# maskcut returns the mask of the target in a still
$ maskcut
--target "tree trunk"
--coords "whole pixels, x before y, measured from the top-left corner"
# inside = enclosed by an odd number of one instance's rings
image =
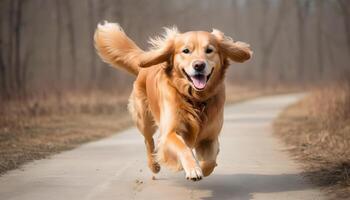
[[[323,9],[323,1],[315,1],[317,2],[316,6],[317,12],[316,16],[317,20],[317,29],[316,33],[317,43],[317,56],[318,54],[317,64],[319,76],[323,79],[324,71],[324,60],[323,49],[324,51],[323,44],[323,34],[322,27]]]
[[[276,39],[280,32],[287,11],[286,8],[287,8],[286,4],[286,0],[284,0],[279,3],[277,21],[276,21],[274,26],[270,35],[270,37],[264,37],[262,42],[262,46],[263,58],[261,64],[261,69],[263,69],[263,75],[264,83],[265,85],[268,78],[268,75],[270,71],[270,58],[276,42]],[[269,21],[265,21],[264,25],[263,26],[263,32],[267,35],[269,35],[265,32],[270,29],[270,26],[268,25]]]
[[[16,1],[14,0],[13,0],[10,2],[10,6],[8,16],[9,20],[8,27],[8,50],[8,55],[7,59],[8,67],[8,75],[7,73],[8,78],[8,82],[9,90],[15,90],[15,81],[14,75],[13,56],[14,54],[13,49],[14,38],[13,40],[14,33],[13,35],[14,16],[15,9],[16,3],[15,5]],[[13,94],[14,93],[10,94],[13,95]]]
[[[55,66],[56,72],[56,92],[59,99],[61,98],[61,93],[63,81],[62,83],[62,60],[61,47],[62,35],[61,28],[62,22],[61,3],[60,5],[61,0],[56,0],[56,24],[57,29],[56,36],[56,47],[55,51],[56,59],[55,64],[57,65]]]
[[[7,79],[7,71],[5,57],[3,56],[5,56],[4,52],[6,51],[4,45],[5,47],[4,41],[3,43],[4,37],[3,33],[4,32],[0,31],[0,91],[0,99],[2,99],[7,98],[8,94]],[[4,13],[3,15],[1,12],[0,17],[4,18],[1,20],[0,18],[0,26],[1,28],[4,27],[5,21],[4,19],[7,19],[5,15],[7,15]],[[4,11],[5,6],[8,9],[6,2],[0,2],[0,8],[3,8]]]
[[[23,96],[23,86],[21,76],[22,72],[21,59],[20,48],[21,50],[21,28],[22,8],[22,0],[17,0],[16,3],[15,19],[14,28],[14,70],[15,68],[14,75],[16,85],[16,89],[19,95],[19,96]]]
[[[77,70],[76,55],[75,36],[75,31],[73,23],[73,16],[72,7],[69,2],[71,2],[70,0],[67,0],[63,1],[63,6],[64,6],[67,13],[67,28],[69,41],[70,49],[70,53],[72,58],[71,75],[71,86],[74,91],[76,89],[77,77]]]
[[[305,73],[304,70],[305,50],[305,19],[306,21],[304,11],[305,4],[304,2],[299,0],[298,2],[297,9],[297,13],[298,31],[298,49],[299,49],[297,57],[298,61],[297,71],[297,75],[299,78],[299,80],[303,82],[305,80],[304,73]]]
[[[3,47],[2,38],[0,38],[0,89],[1,87],[0,96],[2,98],[7,98],[8,93],[6,81],[6,68],[3,57]]]
[[[96,77],[96,52],[94,46],[92,45],[90,48],[91,49],[90,54],[90,78],[88,86],[90,90],[94,88],[95,87]],[[93,0],[88,0],[88,13],[89,25],[89,29],[91,37],[90,37],[93,45],[93,42],[93,37],[96,25],[97,25],[95,22],[95,14],[94,9]]]
[[[348,50],[349,58],[350,56],[350,2],[347,0],[338,0],[338,5],[339,3],[340,7],[342,13],[344,25],[345,30],[346,34],[346,41]]]

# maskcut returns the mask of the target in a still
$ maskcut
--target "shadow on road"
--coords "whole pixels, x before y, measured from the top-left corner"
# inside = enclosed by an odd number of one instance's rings
[[[211,176],[206,178],[200,182],[196,183],[186,182],[186,180],[182,181],[178,181],[177,184],[192,190],[203,190],[210,191],[211,195],[200,198],[203,200],[218,200],[216,199],[224,200],[233,199],[248,200],[252,198],[254,193],[270,193],[290,191],[305,190],[313,187],[309,184],[303,184],[301,175],[295,174],[266,175],[258,174],[234,174],[230,175],[214,174]]]

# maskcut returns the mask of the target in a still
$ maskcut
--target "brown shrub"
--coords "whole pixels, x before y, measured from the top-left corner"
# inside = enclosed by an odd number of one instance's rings
[[[290,147],[290,151],[295,158],[302,163],[305,170],[305,175],[311,179],[316,184],[321,186],[325,189],[332,199],[346,199],[350,194],[350,81],[345,81],[318,89],[314,91],[299,102],[291,106],[284,111],[274,123],[275,133]]]
[[[26,162],[37,159],[41,159],[54,153],[73,148],[83,143],[108,136],[130,125],[132,121],[127,114],[127,96],[108,93],[95,92],[88,94],[67,93],[63,96],[59,97],[53,95],[37,97],[24,100],[13,100],[6,102],[0,102],[0,175],[8,170],[16,168]]]
[[[309,115],[315,118],[318,118],[323,125],[324,123],[324,128],[330,129],[337,128],[336,125],[342,125],[341,122],[346,120],[350,118],[350,82],[346,82],[338,83],[316,91],[306,98],[303,102],[309,113]]]

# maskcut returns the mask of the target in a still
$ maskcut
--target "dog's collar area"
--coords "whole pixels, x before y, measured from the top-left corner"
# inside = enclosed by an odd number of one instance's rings
[[[205,101],[196,101],[191,99],[187,97],[185,97],[186,101],[191,104],[194,108],[197,108],[200,112],[204,112],[207,106],[209,99]]]

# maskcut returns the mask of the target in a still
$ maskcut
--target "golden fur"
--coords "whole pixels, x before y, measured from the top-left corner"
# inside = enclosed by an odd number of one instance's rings
[[[214,29],[211,33],[202,31],[181,33],[175,28],[167,29],[162,36],[150,39],[151,47],[149,51],[143,51],[127,36],[118,24],[106,22],[98,27],[94,35],[96,49],[103,60],[114,67],[121,68],[137,76],[133,86],[133,90],[130,98],[129,109],[138,128],[144,136],[149,166],[153,173],[157,173],[160,169],[160,164],[176,170],[184,169],[187,179],[199,180],[204,176],[211,174],[216,165],[216,158],[219,151],[219,144],[218,137],[223,124],[223,112],[225,97],[225,89],[224,80],[225,72],[231,61],[243,62],[251,58],[252,52],[247,44],[242,42],[235,42],[221,32]],[[188,74],[186,70],[190,71],[194,61],[200,61],[206,63],[206,68],[211,69],[211,73],[206,77],[205,89],[197,89]],[[159,141],[156,148],[153,140],[153,136],[158,126],[160,133]]]

